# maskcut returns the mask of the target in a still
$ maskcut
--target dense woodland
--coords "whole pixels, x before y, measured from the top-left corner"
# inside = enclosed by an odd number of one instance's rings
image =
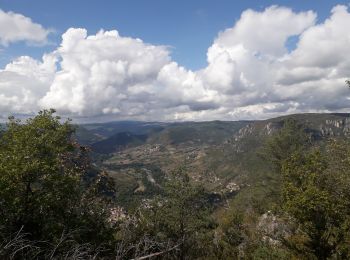
[[[185,165],[180,165],[164,178],[163,182],[146,202],[137,204],[126,211],[121,209],[118,200],[118,183],[95,162],[90,148],[77,143],[75,132],[76,128],[70,121],[64,121],[55,115],[55,110],[44,110],[34,117],[23,122],[11,117],[1,133],[0,144],[0,258],[5,259],[238,259],[350,259],[350,144],[346,138],[330,138],[320,141],[307,131],[304,125],[292,119],[285,119],[280,129],[266,140],[255,156],[261,158],[276,183],[271,194],[260,199],[259,195],[240,205],[233,203],[219,209],[212,203],[207,187],[193,180]]]

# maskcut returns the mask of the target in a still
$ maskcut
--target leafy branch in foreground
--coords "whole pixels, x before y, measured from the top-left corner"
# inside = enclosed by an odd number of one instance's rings
[[[270,139],[267,145],[271,161],[276,166],[276,171],[282,177],[281,208],[279,213],[285,216],[290,225],[294,226],[294,232],[284,239],[284,245],[300,258],[315,259],[326,259],[330,258],[347,259],[350,255],[350,239],[349,235],[350,225],[350,196],[349,192],[350,178],[350,147],[347,141],[332,140],[318,148],[316,144],[312,146],[308,145],[308,140],[302,128],[293,123],[284,125],[279,134]]]
[[[107,205],[104,199],[94,192],[93,180],[86,181],[93,170],[88,154],[88,149],[77,144],[73,138],[74,129],[69,120],[62,123],[60,117],[54,116],[55,110],[43,110],[35,117],[22,122],[12,117],[9,120],[6,131],[1,135],[0,142],[0,225],[2,229],[0,237],[1,241],[5,241],[13,234],[22,234],[12,241],[42,241],[39,248],[43,248],[43,243],[50,244],[57,244],[63,233],[71,235],[69,240],[73,240],[78,244],[90,243],[92,247],[98,247],[100,243],[108,241],[112,236],[112,231],[109,227],[108,220],[109,213]],[[27,244],[28,246],[17,246],[15,252],[23,254],[38,245]],[[53,253],[59,254],[62,246]],[[3,249],[9,248],[9,246],[4,246]]]

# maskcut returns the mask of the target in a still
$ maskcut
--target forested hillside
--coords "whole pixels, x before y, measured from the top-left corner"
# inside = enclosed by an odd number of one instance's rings
[[[159,123],[133,122],[119,122],[73,126],[70,121],[64,122],[51,111],[44,110],[35,117],[24,122],[11,118],[2,133],[0,140],[0,227],[1,231],[0,254],[1,258],[78,259],[146,259],[150,258],[173,259],[346,259],[350,257],[350,147],[348,139],[350,135],[350,114],[300,114],[260,121]]]

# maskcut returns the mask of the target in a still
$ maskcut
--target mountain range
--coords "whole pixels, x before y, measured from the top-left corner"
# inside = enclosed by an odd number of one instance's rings
[[[78,141],[90,147],[96,166],[105,171],[115,180],[118,201],[125,207],[133,207],[146,200],[161,191],[162,183],[170,173],[179,169],[186,171],[194,182],[200,183],[206,188],[209,198],[218,209],[218,215],[222,208],[228,207],[233,204],[239,207],[247,207],[251,205],[261,208],[261,212],[270,207],[279,197],[280,178],[262,156],[264,145],[266,141],[283,127],[285,121],[291,119],[297,121],[312,138],[313,145],[317,145],[330,138],[348,138],[350,134],[350,114],[296,114],[266,120],[250,121],[179,122],[175,123],[126,121],[92,124],[86,124],[77,126],[76,136]]]

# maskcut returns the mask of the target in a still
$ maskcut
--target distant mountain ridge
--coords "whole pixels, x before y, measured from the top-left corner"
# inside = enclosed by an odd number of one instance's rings
[[[116,122],[104,124],[83,125],[79,126],[76,133],[78,141],[84,144],[90,145],[94,152],[106,154],[120,151],[127,147],[141,145],[145,143],[155,144],[158,143],[176,145],[186,143],[194,145],[207,144],[218,144],[223,142],[250,121],[235,121],[231,122],[219,121],[213,121],[209,122],[195,122],[169,123],[121,122]]]
[[[327,137],[346,136],[350,136],[350,114],[343,113],[335,114],[336,113],[328,114],[324,114],[310,113],[308,114],[297,114],[279,117],[260,121],[255,121],[247,125],[238,131],[237,135],[233,138],[238,139],[248,135],[271,135],[283,126],[283,122],[288,119],[292,119],[296,121],[300,124],[304,126],[307,131],[311,132],[317,138]]]
[[[204,144],[211,145],[234,141],[248,135],[265,136],[271,135],[283,126],[283,121],[287,119],[293,119],[302,124],[312,132],[315,137],[321,138],[325,137],[350,136],[350,114],[344,113],[321,114],[313,113],[308,114],[297,114],[284,116],[265,120],[247,121],[219,121],[197,122],[185,122],[173,123],[153,122],[125,121],[79,125],[77,129],[77,140],[84,144],[90,145],[95,152],[106,154],[120,151],[127,147],[141,145],[147,143],[154,144],[159,143],[176,145],[186,143],[190,145],[199,145]]]
[[[80,133],[84,134],[85,142],[92,148],[97,166],[109,173],[115,181],[119,201],[123,206],[131,205],[135,200],[139,202],[155,194],[166,176],[180,167],[186,171],[194,182],[199,182],[204,185],[212,197],[214,204],[222,206],[227,199],[237,207],[248,207],[251,203],[266,205],[278,198],[278,192],[280,185],[280,176],[276,175],[269,165],[261,156],[265,142],[282,128],[285,120],[292,119],[301,124],[306,132],[313,136],[315,146],[321,141],[331,138],[338,138],[342,139],[350,137],[350,114],[296,114],[264,120],[248,121],[231,121],[189,122],[174,123],[118,122],[103,124],[82,125],[78,127],[77,138],[83,139]]]
[[[117,152],[129,147],[144,144],[147,139],[148,135],[138,135],[127,132],[122,132],[114,135],[106,139],[93,143],[91,147],[94,152],[103,154],[107,154]]]

